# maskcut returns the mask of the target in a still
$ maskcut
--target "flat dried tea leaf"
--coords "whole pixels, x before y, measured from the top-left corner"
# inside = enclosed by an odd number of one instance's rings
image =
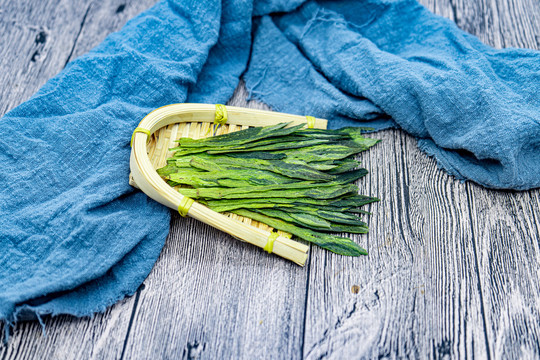
[[[269,190],[263,191],[253,191],[253,187],[235,188],[202,188],[194,189],[180,188],[178,190],[182,195],[197,199],[201,198],[206,199],[226,199],[249,198],[260,198],[283,197],[295,198],[296,197],[308,197],[314,199],[332,199],[347,194],[357,193],[357,187],[352,184],[344,185],[325,186],[316,188],[302,189]]]
[[[180,147],[193,147],[216,146],[229,146],[238,145],[270,137],[275,137],[289,135],[304,126],[300,125],[284,128],[290,123],[280,123],[280,124],[264,127],[255,127],[244,130],[213,137],[211,137],[195,140],[188,138],[181,138],[178,142]]]
[[[315,244],[323,248],[338,254],[348,256],[354,256],[367,255],[367,251],[354,242],[350,239],[329,234],[317,232],[312,230],[299,227],[284,221],[251,211],[240,209],[232,212],[238,215],[244,216],[263,223],[275,228],[295,235],[304,240]]]
[[[350,239],[333,235],[328,232],[367,233],[368,227],[358,214],[370,214],[358,208],[380,199],[358,194],[358,189],[354,182],[367,175],[368,171],[360,167],[360,162],[354,159],[354,155],[367,150],[379,140],[363,137],[361,128],[347,128],[336,130],[306,129],[301,125],[289,127],[284,123],[267,127],[253,128],[218,136],[196,140],[185,138],[179,140],[173,156],[167,160],[167,165],[157,171],[171,186],[177,186],[180,193],[194,199],[218,212],[230,212],[259,221],[277,229],[285,231],[339,254],[353,256],[364,255],[368,253]]]

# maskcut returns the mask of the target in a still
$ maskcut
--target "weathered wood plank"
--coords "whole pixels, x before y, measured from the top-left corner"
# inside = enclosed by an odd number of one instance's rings
[[[0,1],[0,85],[0,116],[9,110],[27,99],[50,78],[62,70],[67,62],[87,51],[101,42],[108,33],[119,30],[126,21],[156,1],[127,1],[112,0],[102,1],[98,4],[90,1],[80,1],[76,3],[64,0],[30,1]],[[136,303],[136,296],[125,300],[110,308],[103,314],[98,314],[91,318],[79,319],[67,316],[43,319],[46,330],[44,335],[41,325],[36,321],[19,323],[15,328],[7,346],[0,340],[0,359],[23,359],[40,358],[55,359],[120,358],[124,349],[125,340],[129,330],[131,315]],[[3,323],[0,327],[0,334],[4,333]]]
[[[161,255],[152,272],[145,282],[146,288],[141,294],[126,349],[125,358],[194,358],[199,356],[210,359],[233,358],[300,358],[303,331],[307,273],[305,269],[239,241],[200,222],[175,216],[172,222],[171,231]],[[231,101],[231,105],[268,109],[263,105],[245,101],[246,92],[242,85]]]
[[[361,244],[368,243],[369,259],[353,260],[338,258],[315,250],[312,255],[308,297],[304,354],[307,358],[444,357],[467,357],[471,356],[503,358],[538,357],[538,282],[536,278],[538,263],[538,223],[540,210],[537,190],[518,194],[490,191],[471,184],[461,184],[437,169],[435,163],[419,151],[411,137],[395,132],[382,132],[384,142],[363,156],[372,174],[364,179],[371,190],[376,189],[384,201],[373,206],[374,215],[370,220],[370,235],[357,237]],[[519,20],[502,22],[497,11],[484,2],[422,1],[431,10],[457,21],[458,26],[473,33],[494,47],[513,45],[537,48],[531,41],[537,33],[539,4],[523,1],[495,2],[497,6],[518,15]],[[368,164],[384,164],[375,169]],[[501,33],[514,35],[509,40]],[[506,250],[510,245],[520,250]],[[530,5],[525,13],[525,3]]]
[[[421,3],[436,14],[446,17],[455,22],[462,29],[480,38],[483,42],[497,48],[514,47],[536,49],[540,49],[540,7],[536,0],[477,0],[473,1],[461,0],[422,0]]]
[[[67,62],[86,52],[98,44],[110,33],[118,30],[132,17],[154,4],[157,0],[134,1],[122,0],[109,0],[96,3],[89,0],[83,0],[76,2],[61,0],[33,1],[20,1],[0,0],[0,61],[0,116],[27,99],[39,89],[45,82],[63,69]]]
[[[490,349],[494,358],[508,359],[535,358],[540,357],[540,280],[538,276],[540,261],[540,190],[517,193],[488,191],[474,184],[467,184],[468,200],[471,204],[471,214],[472,230],[476,241],[479,270],[487,327],[487,336],[490,340]]]
[[[138,14],[154,5],[159,0],[142,0],[138,1],[130,0],[109,0],[105,1],[93,2],[89,7],[89,11],[87,19],[79,34],[71,55],[70,60],[75,58],[85,53],[100,43],[111,33],[120,30],[124,24]]]
[[[471,206],[470,213],[473,233],[475,238],[477,262],[486,324],[486,335],[490,342],[490,353],[495,358],[536,358],[540,356],[539,336],[540,332],[540,322],[539,303],[540,283],[537,275],[540,258],[539,244],[540,240],[539,226],[540,222],[540,191],[518,192],[506,192],[490,191],[473,184],[466,184],[467,200]],[[490,10],[475,18],[488,26],[476,26],[473,33],[495,47],[515,46],[536,49],[540,48],[539,36],[540,32],[540,3],[533,1],[496,1],[477,1],[480,6]],[[467,14],[468,3],[456,2],[455,10],[459,14]]]
[[[536,49],[540,48],[540,7],[538,1],[534,0],[477,0],[473,1],[463,0],[451,0],[452,5],[455,15],[455,20],[459,27],[477,36],[485,43],[497,48],[514,47],[520,47]]]
[[[447,18],[455,22],[456,22],[455,13],[451,0],[423,0],[419,2],[432,12],[436,14]]]
[[[0,115],[24,101],[37,91],[48,79],[55,75],[64,67],[86,13],[87,9],[90,5],[90,1],[81,1],[77,4],[66,0],[30,1],[20,1],[0,0],[0,34],[0,85]]]
[[[420,152],[412,138],[397,131],[385,131],[373,135],[384,140],[360,158],[371,173],[360,181],[360,188],[383,199],[371,207],[373,214],[369,219],[370,233],[366,236],[356,236],[357,241],[367,245],[370,256],[358,259],[341,257],[318,251],[312,253],[304,351],[307,358],[390,357],[442,357],[446,355],[476,355],[485,353],[484,325],[480,305],[477,277],[470,275],[476,272],[466,197],[463,186],[438,169],[433,161]]]
[[[49,317],[44,319],[45,331],[37,321],[25,322],[20,323],[16,326],[7,346],[0,342],[0,359],[5,360],[38,359],[56,359],[60,360],[69,359],[117,359],[121,357],[126,336],[130,323],[130,314],[134,306],[134,298],[128,298],[115,305],[102,314],[97,314],[92,318],[77,318],[70,316]]]
[[[75,2],[63,0],[31,1],[20,1],[0,0],[0,61],[0,116],[27,99],[33,94],[49,79],[61,71],[69,61],[86,52],[98,44],[110,33],[118,30],[132,17],[154,4],[157,0],[134,1],[130,0],[108,0],[97,3],[87,0]]]

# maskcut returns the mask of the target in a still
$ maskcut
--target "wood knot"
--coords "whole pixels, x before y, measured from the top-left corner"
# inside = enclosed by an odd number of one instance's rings
[[[126,4],[121,4],[116,10],[116,14],[122,13],[125,10]]]

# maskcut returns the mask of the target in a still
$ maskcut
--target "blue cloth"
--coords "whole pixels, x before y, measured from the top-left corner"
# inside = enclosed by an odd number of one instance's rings
[[[277,110],[329,118],[331,127],[366,124],[379,129],[397,126],[419,138],[419,146],[454,176],[494,188],[527,189],[540,186],[540,53],[516,49],[494,50],[410,0],[328,1],[315,2],[272,0],[196,1],[164,0],[137,17],[90,52],[72,62],[33,97],[0,119],[0,249],[0,319],[12,323],[26,313],[90,315],[135,292],[155,263],[169,229],[170,211],[128,186],[130,134],[139,122],[150,110],[170,103],[191,102],[226,103],[243,75],[251,95]]]
[[[459,179],[468,179],[490,188],[525,190],[540,187],[540,51],[513,49],[496,50],[480,42],[477,38],[458,29],[454,23],[431,13],[414,1],[353,0],[308,2],[295,12],[264,17],[256,22],[253,48],[249,68],[244,77],[251,96],[268,104],[277,111],[314,115],[329,119],[331,127],[354,126],[361,119],[369,119],[369,126],[380,129],[397,126],[418,138],[420,148],[437,159],[440,166]],[[393,120],[385,120],[380,114],[388,114]]]

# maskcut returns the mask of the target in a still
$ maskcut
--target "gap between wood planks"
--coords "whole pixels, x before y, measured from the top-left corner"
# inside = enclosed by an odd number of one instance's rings
[[[91,2],[88,6],[86,11],[82,19],[79,30],[76,36],[72,47],[64,64],[64,68],[66,67],[68,63],[72,60],[72,58],[75,48],[76,47],[82,31],[86,21],[89,12],[92,6]]]

